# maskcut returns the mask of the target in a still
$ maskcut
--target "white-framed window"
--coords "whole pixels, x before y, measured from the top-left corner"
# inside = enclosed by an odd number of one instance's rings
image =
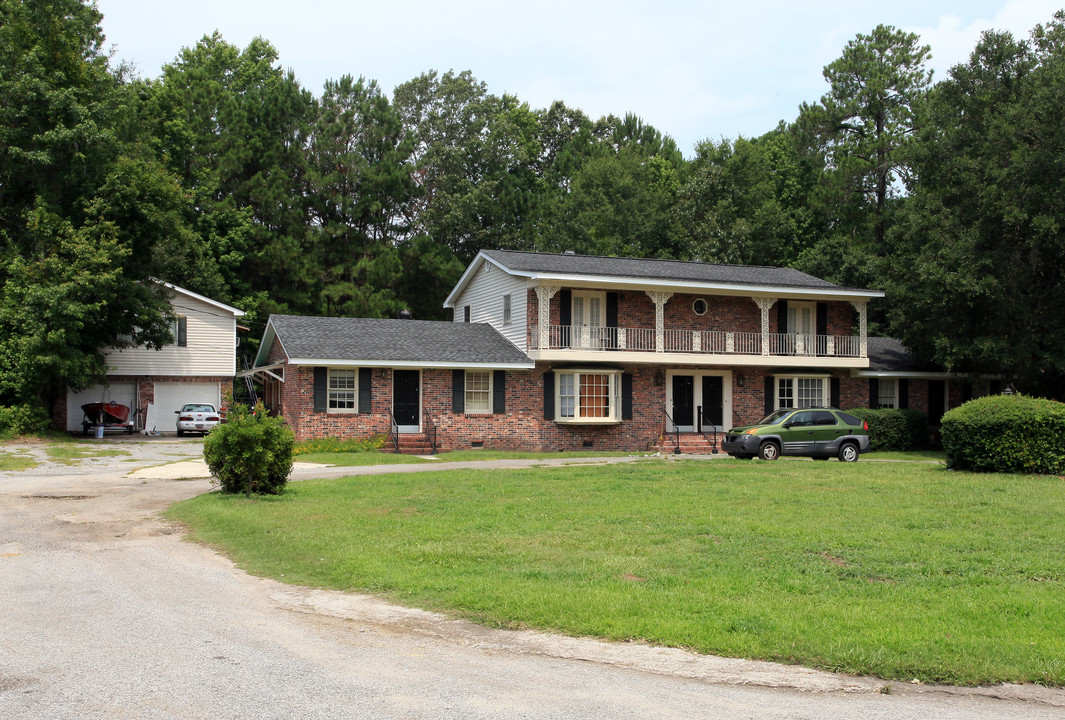
[[[888,379],[882,378],[878,380],[878,391],[877,404],[878,408],[898,408],[898,383],[896,379]]]
[[[492,410],[492,373],[488,370],[466,370],[465,375],[465,413],[470,414],[489,414]]]
[[[503,317],[502,321],[504,325],[508,325],[511,323],[512,307],[511,305],[512,301],[510,293],[503,296]]]
[[[187,316],[181,315],[177,315],[171,325],[171,330],[174,341],[174,345],[181,347],[187,347]]]
[[[357,376],[359,372],[355,369],[328,369],[327,396],[327,411],[335,413],[356,413],[358,408]]]
[[[557,372],[556,421],[578,423],[606,423],[621,422],[621,373],[617,371],[587,370]]]
[[[829,406],[830,378],[826,377],[776,376],[776,409],[826,406]]]

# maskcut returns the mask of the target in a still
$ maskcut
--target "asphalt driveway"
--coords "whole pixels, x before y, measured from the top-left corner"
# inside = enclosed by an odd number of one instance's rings
[[[129,452],[68,466],[48,462],[33,470],[0,474],[0,718],[601,718],[1061,718],[1065,712],[1065,693],[1027,685],[984,689],[942,688],[843,676],[765,663],[721,659],[637,644],[609,643],[530,632],[498,631],[384,603],[372,597],[293,586],[248,576],[210,549],[183,541],[181,529],[156,515],[171,503],[212,489],[198,464],[202,446],[194,441],[107,438],[107,447]],[[381,469],[300,467],[297,475],[347,475]]]

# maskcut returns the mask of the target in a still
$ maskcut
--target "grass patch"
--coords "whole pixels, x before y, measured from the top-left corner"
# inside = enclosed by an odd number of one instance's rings
[[[912,450],[908,451],[875,451],[861,455],[861,459],[878,460],[892,460],[922,462],[946,462],[946,454],[941,450]]]
[[[83,460],[93,458],[128,456],[130,452],[123,450],[101,448],[85,444],[65,444],[46,447],[46,453],[51,460],[58,463],[68,465],[75,465]]]
[[[40,464],[31,456],[15,453],[8,453],[0,452],[0,471],[21,471],[31,469],[36,467]]]
[[[213,493],[174,505],[167,515],[191,526],[194,539],[224,548],[247,571],[300,584],[376,593],[410,605],[449,612],[495,627],[532,627],[617,640],[636,639],[728,656],[766,659],[889,678],[973,685],[1001,681],[1065,685],[1065,483],[1060,478],[951,472],[929,463],[665,462],[520,470],[452,471],[308,481],[290,484],[281,496],[253,500]]]

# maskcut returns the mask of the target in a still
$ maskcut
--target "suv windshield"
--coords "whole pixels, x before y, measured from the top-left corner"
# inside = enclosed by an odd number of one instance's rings
[[[793,409],[786,409],[782,410],[778,410],[762,419],[758,424],[761,425],[769,425],[777,423],[786,416],[793,412]]]

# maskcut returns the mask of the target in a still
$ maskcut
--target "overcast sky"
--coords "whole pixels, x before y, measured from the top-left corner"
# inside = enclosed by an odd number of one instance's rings
[[[318,96],[325,80],[348,74],[374,79],[390,94],[395,86],[429,70],[469,70],[495,94],[511,93],[538,109],[558,99],[594,117],[632,112],[673,138],[688,157],[699,140],[758,136],[795,117],[800,103],[817,101],[827,90],[821,69],[839,56],[846,42],[882,23],[917,33],[931,48],[936,80],[953,65],[965,61],[984,29],[1007,30],[1022,38],[1038,23],[1047,23],[1061,6],[1044,0],[823,0],[819,2],[747,0],[705,2],[664,0],[593,2],[493,2],[422,0],[363,2],[359,0],[166,0],[98,0],[105,32],[119,59],[134,62],[143,77],[153,77],[184,48],[217,29],[228,42],[243,47],[258,34],[279,50],[281,65],[294,71],[301,83]]]

